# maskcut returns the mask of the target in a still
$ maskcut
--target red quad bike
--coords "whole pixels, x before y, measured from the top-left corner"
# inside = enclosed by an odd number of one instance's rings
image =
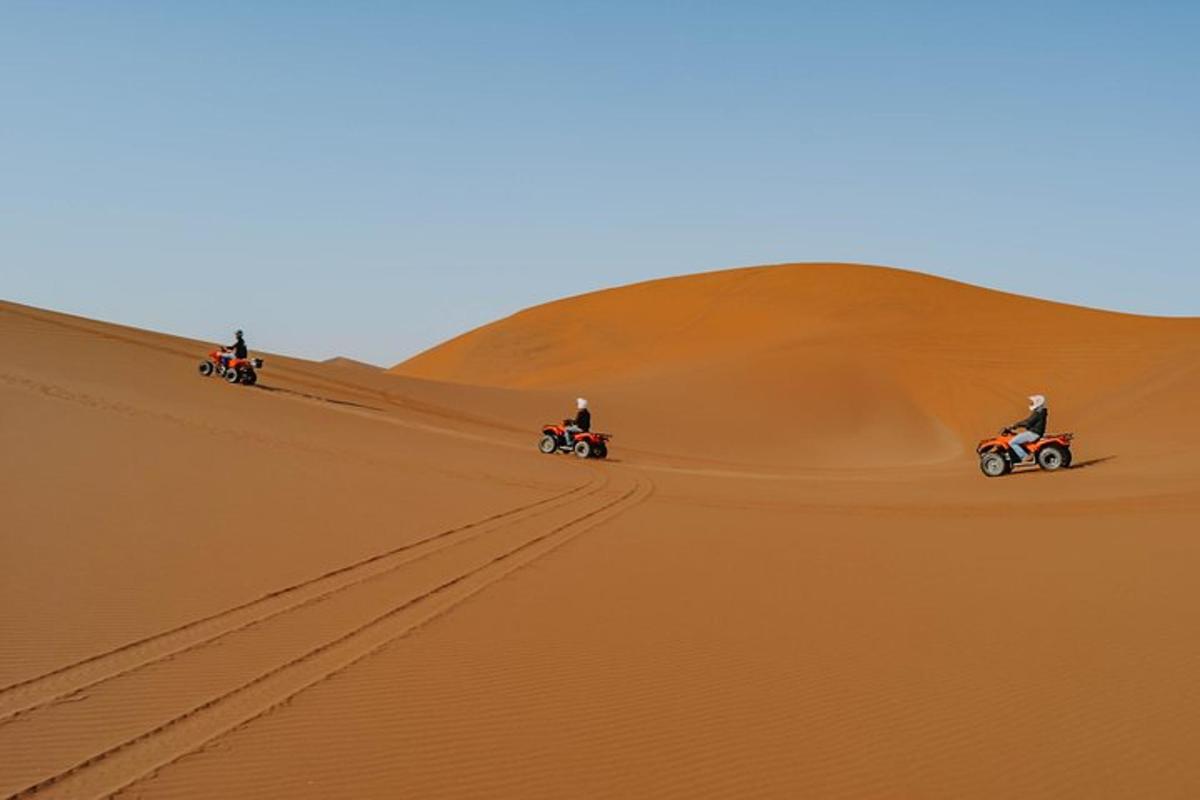
[[[210,352],[207,360],[199,362],[198,371],[201,376],[206,377],[216,375],[232,385],[240,383],[247,386],[252,386],[257,383],[257,370],[262,368],[264,361],[260,358],[250,358],[242,359],[234,358],[228,349],[222,348]]]
[[[608,453],[608,441],[612,438],[610,434],[591,432],[577,432],[567,433],[565,426],[569,421],[564,421],[564,425],[548,424],[543,426],[543,434],[539,444],[539,450],[543,453],[549,455],[559,452],[572,452],[579,458],[590,458],[605,459]]]
[[[991,478],[1003,476],[1011,472],[1019,462],[1009,443],[1018,433],[1010,428],[1004,428],[999,436],[981,441],[976,449],[980,459],[980,468],[984,475]],[[1022,445],[1033,457],[1040,468],[1047,471],[1053,471],[1069,467],[1072,461],[1071,444],[1073,437],[1072,433],[1046,435],[1037,441]]]

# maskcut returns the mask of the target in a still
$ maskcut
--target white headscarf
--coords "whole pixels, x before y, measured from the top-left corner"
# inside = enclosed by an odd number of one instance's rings
[[[1046,402],[1046,398],[1042,395],[1033,395],[1029,397],[1031,411],[1035,411],[1045,406]]]
[[[586,409],[588,405],[587,399],[582,397],[578,397],[576,401],[578,410]]]

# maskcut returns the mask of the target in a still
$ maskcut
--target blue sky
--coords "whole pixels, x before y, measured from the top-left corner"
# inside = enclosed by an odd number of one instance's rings
[[[1141,313],[1200,315],[1200,47],[1200,3],[658,2],[63,2],[11,0],[0,5],[0,298],[217,340],[241,325],[255,347],[315,357],[343,354],[389,364],[458,333],[539,301],[653,277],[759,263],[836,260],[904,266],[1021,293]]]

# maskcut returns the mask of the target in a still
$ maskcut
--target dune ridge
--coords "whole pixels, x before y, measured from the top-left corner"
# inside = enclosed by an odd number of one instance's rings
[[[592,393],[600,398],[619,429],[696,457],[824,467],[887,466],[959,458],[1000,420],[1017,418],[1026,394],[1049,395],[1055,419],[1088,419],[1095,411],[1144,391],[1146,383],[1195,363],[1200,326],[1197,318],[1153,318],[1100,311],[1003,293],[917,273],[863,265],[793,264],[739,269],[645,282],[537,306],[467,333],[391,368],[394,374],[429,380]],[[674,425],[704,433],[686,442],[654,428]],[[673,422],[656,423],[639,403],[662,408]]]

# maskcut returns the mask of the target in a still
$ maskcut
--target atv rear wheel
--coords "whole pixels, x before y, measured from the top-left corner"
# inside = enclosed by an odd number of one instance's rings
[[[247,370],[241,377],[241,382],[247,386],[254,386],[257,382],[257,375],[255,371],[251,370]]]
[[[573,450],[574,453],[578,458],[585,459],[590,457],[592,453],[592,448],[589,442],[585,440],[580,440],[575,443]]]
[[[555,453],[558,448],[558,443],[557,438],[550,434],[546,434],[541,439],[538,446],[539,450],[544,454],[550,455]]]
[[[231,384],[235,384],[239,382],[239,375],[238,370],[231,368],[227,368],[223,376],[226,381]]]
[[[980,456],[980,468],[983,474],[990,478],[999,477],[1006,474],[1011,470],[1011,466],[1007,460],[999,453],[995,452],[989,452]]]
[[[214,371],[214,367],[211,361],[203,361],[199,363],[198,368],[199,376],[208,377],[212,375]]]
[[[1039,449],[1036,458],[1038,466],[1047,471],[1054,471],[1063,468],[1068,462],[1068,457],[1064,448],[1058,445],[1050,444]]]

